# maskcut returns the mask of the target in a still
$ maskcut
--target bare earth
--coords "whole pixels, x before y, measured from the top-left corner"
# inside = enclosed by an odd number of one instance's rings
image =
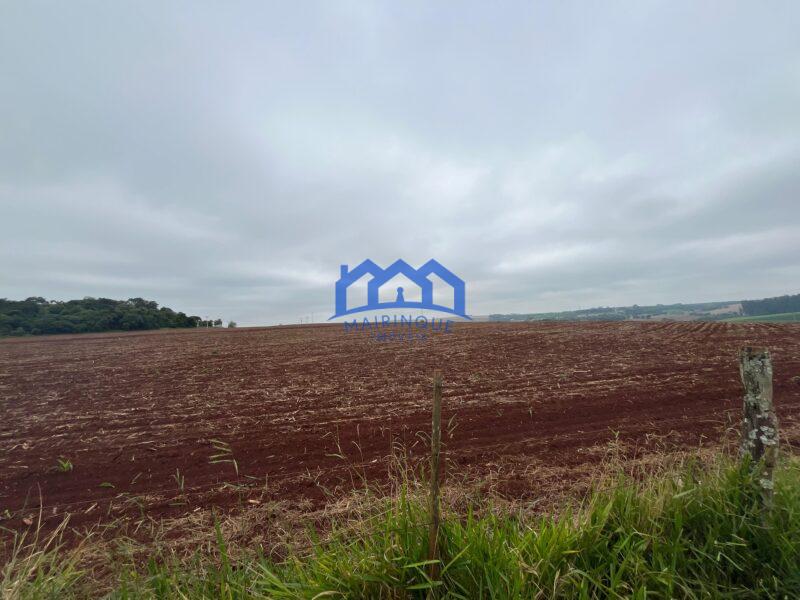
[[[776,405],[783,424],[791,424],[800,414],[800,324],[650,323],[593,323],[540,322],[458,324],[454,333],[422,341],[377,342],[364,335],[344,332],[341,326],[304,326],[233,330],[179,331],[13,339],[0,341],[0,526],[21,528],[40,510],[53,521],[70,512],[73,524],[93,524],[127,515],[178,516],[214,505],[223,509],[271,498],[324,503],[327,493],[342,493],[353,486],[353,466],[371,480],[385,478],[392,443],[423,456],[430,424],[430,377],[435,368],[442,369],[445,385],[443,417],[448,468],[490,479],[493,491],[514,498],[529,498],[549,482],[589,471],[603,455],[597,450],[618,434],[620,440],[647,453],[659,439],[675,449],[718,443],[726,427],[736,426],[741,402],[737,352],[742,345],[769,346],[774,360]],[[57,469],[60,456],[73,464],[71,472]]]

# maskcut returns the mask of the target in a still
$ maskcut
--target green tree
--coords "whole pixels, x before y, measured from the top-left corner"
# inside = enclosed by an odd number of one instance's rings
[[[164,328],[179,328],[196,327],[202,322],[200,317],[187,315],[165,307],[160,308],[156,302],[138,298],[134,298],[122,301],[105,298],[86,297],[80,300],[50,301],[40,297],[31,297],[18,301],[0,298],[0,336],[36,335],[40,334],[138,330]],[[215,323],[222,324],[222,319],[217,319]]]

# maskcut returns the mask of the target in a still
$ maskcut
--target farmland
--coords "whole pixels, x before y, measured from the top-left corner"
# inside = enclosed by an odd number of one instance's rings
[[[766,345],[774,353],[776,410],[788,432],[800,411],[800,325],[763,323],[539,322],[459,324],[453,333],[418,342],[376,342],[365,335],[345,334],[339,326],[301,326],[230,330],[176,331],[10,339],[0,342],[0,507],[6,527],[21,528],[40,510],[52,521],[71,513],[73,526],[144,514],[154,518],[180,516],[211,505],[227,509],[271,499],[290,499],[314,507],[354,487],[353,470],[376,483],[387,476],[387,457],[402,447],[413,457],[426,454],[425,431],[429,430],[430,375],[437,367],[444,374],[444,441],[449,470],[485,481],[488,490],[509,498],[530,499],[589,474],[613,438],[638,454],[716,444],[737,421],[741,402],[736,355],[742,345]]]
[[[725,320],[729,322],[800,322],[800,312],[792,312],[788,313],[781,313],[761,315],[735,317]]]

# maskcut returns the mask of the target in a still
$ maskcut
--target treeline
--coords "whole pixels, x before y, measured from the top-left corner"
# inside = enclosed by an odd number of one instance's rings
[[[742,301],[742,306],[744,315],[749,316],[774,314],[794,312],[800,312],[800,294],[795,294],[757,300],[752,300]]]
[[[85,298],[81,300],[59,301],[49,301],[40,297],[31,297],[21,301],[0,299],[0,336],[5,336],[116,331],[146,330],[164,328],[186,328],[202,326],[222,326],[222,320],[206,321],[197,316],[189,316],[166,307],[159,307],[157,303],[139,298],[116,300],[105,298]]]
[[[587,320],[620,321],[632,319],[650,319],[656,317],[669,318],[678,315],[690,315],[695,318],[699,319],[711,317],[711,311],[725,307],[731,304],[730,302],[711,302],[709,303],[697,303],[687,304],[681,303],[665,305],[661,304],[641,306],[637,305],[618,307],[599,307],[570,311],[543,313],[517,314],[492,314],[489,318],[494,321],[523,321],[546,320]]]

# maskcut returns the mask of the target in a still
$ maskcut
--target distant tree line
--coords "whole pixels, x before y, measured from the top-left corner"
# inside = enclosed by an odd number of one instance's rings
[[[87,297],[81,300],[59,301],[49,300],[39,297],[31,297],[21,301],[0,299],[0,336],[142,330],[165,328],[182,328],[222,326],[222,319],[204,320],[197,316],[189,316],[166,307],[159,307],[157,303],[139,298],[120,300]]]
[[[742,306],[744,315],[749,316],[774,314],[796,312],[800,312],[800,294],[788,295],[758,300],[752,300],[742,301]]]
[[[706,318],[710,317],[710,311],[724,307],[730,304],[729,302],[712,302],[710,303],[697,303],[687,304],[681,303],[665,305],[661,304],[644,306],[635,305],[620,307],[599,307],[570,311],[543,313],[517,314],[493,314],[489,316],[490,320],[497,321],[573,320],[587,320],[620,321],[632,319],[648,319],[656,317],[669,317],[677,315],[691,315],[696,318]]]

